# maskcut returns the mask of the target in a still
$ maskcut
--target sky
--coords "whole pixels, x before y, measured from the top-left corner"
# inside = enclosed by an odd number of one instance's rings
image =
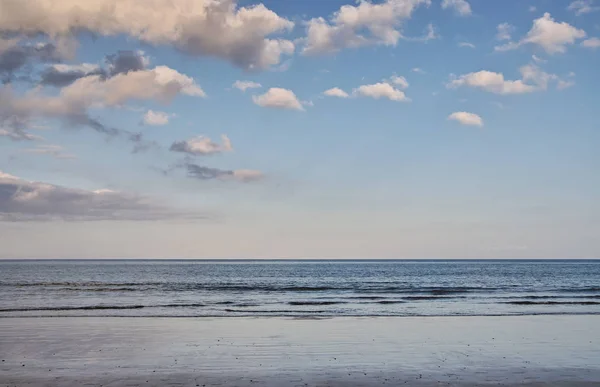
[[[600,103],[600,0],[387,0],[379,1],[237,0],[0,0],[0,258],[600,258],[600,133],[598,110]]]

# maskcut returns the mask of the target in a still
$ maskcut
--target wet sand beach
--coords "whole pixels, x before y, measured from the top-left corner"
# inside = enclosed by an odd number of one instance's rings
[[[437,386],[517,385],[530,386],[599,386],[600,379],[600,316],[584,315],[560,316],[422,317],[298,319],[286,318],[126,318],[110,317],[0,318],[0,381],[2,386],[363,386],[396,385]]]

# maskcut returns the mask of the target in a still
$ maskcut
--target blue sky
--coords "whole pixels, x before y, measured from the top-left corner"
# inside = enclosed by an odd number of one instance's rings
[[[0,121],[0,257],[9,258],[260,258],[598,258],[600,254],[600,168],[598,117],[600,73],[600,1],[391,0],[371,2],[321,1],[211,2],[157,0],[152,8],[130,0],[111,10],[108,0],[94,0],[76,9],[72,0],[19,2],[0,0],[0,74],[3,78]],[[50,75],[72,77],[60,84],[50,82]],[[236,88],[235,81],[251,82],[260,87]],[[42,24],[36,13],[48,15]],[[13,58],[25,58],[19,67]]]

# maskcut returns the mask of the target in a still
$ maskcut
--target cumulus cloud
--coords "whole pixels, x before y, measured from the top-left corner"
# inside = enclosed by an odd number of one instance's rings
[[[404,76],[393,75],[390,79],[390,82],[395,85],[397,86],[401,89],[405,89],[409,87],[409,83],[408,82]]]
[[[323,92],[324,95],[326,96],[344,98],[348,98],[349,96],[350,95],[343,90],[337,87],[334,87]]]
[[[221,180],[231,180],[243,182],[251,182],[260,180],[265,177],[262,172],[254,170],[226,170],[215,168],[211,168],[188,162],[188,163],[183,164],[187,171],[187,176],[191,178],[202,180],[212,180],[216,179]]]
[[[353,90],[353,95],[358,96],[367,97],[376,99],[385,98],[389,99],[393,101],[405,102],[409,102],[410,100],[403,91],[395,88],[388,83],[384,82],[379,83],[359,86],[359,87]]]
[[[458,15],[463,16],[468,16],[472,14],[472,11],[469,3],[465,0],[443,0],[441,5],[443,9],[452,8]]]
[[[225,135],[221,135],[222,144],[214,143],[209,137],[201,136],[195,137],[187,140],[174,142],[170,148],[171,151],[185,153],[192,155],[210,155],[234,151],[230,139]]]
[[[399,39],[403,37],[401,28],[403,21],[410,18],[414,10],[421,5],[429,6],[432,0],[387,0],[376,4],[365,0],[361,0],[357,5],[344,5],[327,20],[323,17],[313,18],[306,23],[306,36],[303,40],[304,44],[303,53],[307,55],[313,55],[334,53],[346,48],[355,48],[368,45],[380,45],[395,46]]]
[[[39,145],[36,147],[22,150],[27,153],[34,154],[47,155],[59,159],[74,159],[78,158],[75,155],[65,152],[65,149],[63,147],[56,145]]]
[[[0,221],[41,221],[54,220],[77,221],[118,220],[152,220],[186,218],[203,218],[198,214],[181,212],[168,207],[154,201],[149,198],[135,194],[103,189],[92,191],[65,187],[39,182],[28,181],[0,171]]]
[[[541,68],[534,64],[529,64],[519,68],[522,79],[516,80],[506,80],[503,74],[484,70],[463,75],[457,78],[452,79],[447,85],[448,88],[455,88],[464,86],[481,89],[488,92],[505,95],[510,94],[523,94],[538,91],[547,90],[550,82],[555,81],[560,89],[565,88],[566,83],[559,83],[563,80],[557,75],[544,72]]]
[[[416,68],[412,68],[411,71],[417,73],[422,74],[426,74],[426,72],[422,69],[418,67],[414,67]]]
[[[241,8],[232,0],[213,1],[209,0],[153,0],[151,5],[145,1],[135,0],[91,0],[83,2],[76,0],[32,0],[28,1],[14,0],[3,0],[0,4],[0,30],[28,35],[44,34],[52,38],[70,36],[80,31],[89,31],[97,35],[108,36],[126,35],[154,45],[170,45],[190,55],[207,55],[220,58],[246,69],[264,69],[281,62],[281,56],[294,53],[294,45],[291,41],[271,36],[293,29],[294,23],[278,15],[261,4]]]
[[[600,38],[594,37],[589,39],[584,40],[581,44],[583,47],[595,49],[600,47]]]
[[[254,103],[262,107],[276,108],[279,109],[304,110],[302,105],[294,93],[290,90],[282,88],[270,88],[267,92],[261,95],[255,96],[252,97]]]
[[[498,25],[497,28],[496,39],[500,41],[506,40],[510,40],[515,29],[515,27],[506,22]]]
[[[256,82],[250,81],[243,81],[237,80],[233,83],[232,87],[236,88],[244,92],[248,89],[257,88],[261,88],[262,86],[261,84]]]
[[[155,126],[160,126],[165,125],[169,123],[169,116],[167,113],[159,111],[148,110],[144,115],[142,119],[142,123],[146,125]]]
[[[575,12],[576,15],[582,15],[588,13],[594,12],[600,10],[600,6],[595,6],[593,0],[576,0],[571,3],[567,8],[569,10]]]
[[[471,48],[475,49],[476,47],[475,45],[469,42],[459,42],[458,45],[460,47],[464,47]]]
[[[586,32],[565,22],[556,22],[549,13],[545,13],[543,16],[533,21],[533,25],[527,35],[517,42],[509,42],[503,45],[494,47],[496,51],[505,51],[515,49],[526,44],[534,44],[539,46],[549,54],[566,53],[567,45],[574,44],[578,39],[582,39],[586,37]]]
[[[459,122],[460,124],[472,126],[476,126],[483,127],[483,122],[482,118],[478,115],[474,113],[465,112],[461,111],[459,112],[455,112],[449,115],[447,119]]]

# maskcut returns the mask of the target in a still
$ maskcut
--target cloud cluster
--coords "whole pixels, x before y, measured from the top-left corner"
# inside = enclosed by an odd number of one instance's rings
[[[209,137],[201,136],[195,137],[187,140],[174,142],[169,149],[174,152],[186,153],[190,155],[199,155],[201,156],[217,154],[234,151],[230,139],[225,135],[221,135],[222,144],[214,143]]]
[[[443,9],[453,8],[458,15],[463,16],[468,16],[472,14],[472,11],[469,3],[465,0],[443,0],[441,5]]]
[[[322,92],[326,96],[342,98],[347,98],[351,96],[343,90],[337,87],[335,87]]]
[[[10,85],[2,87],[0,91],[0,125],[15,133],[23,132],[32,119],[39,118],[59,119],[69,126],[86,126],[98,132],[111,136],[122,136],[136,143],[136,150],[151,145],[142,141],[141,135],[106,126],[90,116],[89,109],[93,107],[118,107],[131,100],[151,100],[168,103],[178,94],[201,97],[206,95],[193,79],[166,66],[158,66],[152,69],[121,72],[107,79],[102,75],[90,75],[79,78],[67,86],[62,88],[57,95],[48,95],[37,89],[32,90],[23,95],[17,95]]]
[[[261,84],[256,82],[250,81],[243,81],[237,80],[233,83],[232,87],[242,91],[243,92],[244,92],[248,89],[257,88],[261,88],[262,86]]]
[[[410,100],[403,91],[395,88],[388,83],[384,82],[380,82],[374,84],[362,85],[357,88],[353,90],[353,95],[372,98],[375,99],[385,98],[394,101],[407,102],[411,101]]]
[[[152,220],[186,218],[203,218],[198,214],[180,212],[158,203],[146,197],[134,194],[108,190],[97,190],[93,191],[70,188],[38,182],[27,181],[0,171],[0,221],[44,221],[53,220],[76,221],[121,220]]]
[[[346,48],[354,48],[367,45],[382,45],[395,46],[403,35],[401,29],[403,21],[410,18],[415,9],[422,5],[429,6],[432,0],[386,0],[380,3],[374,3],[364,0],[360,0],[357,5],[344,5],[327,20],[323,17],[313,18],[306,23],[306,31],[307,35],[304,41],[305,45],[302,52],[308,55],[312,55],[334,53]]]
[[[483,127],[483,120],[478,114],[467,112],[461,111],[459,112],[455,112],[449,115],[447,119],[459,122],[461,124],[471,126],[476,126]]]
[[[294,53],[294,45],[291,41],[270,36],[292,30],[294,23],[278,15],[261,4],[239,8],[233,0],[154,0],[149,5],[147,1],[133,0],[88,0],[84,1],[72,0],[2,0],[0,4],[0,30],[30,36],[44,34],[52,38],[72,36],[81,30],[104,36],[126,35],[154,45],[171,45],[190,55],[207,55],[220,58],[246,69],[264,69],[281,62],[281,56]]]
[[[510,94],[521,94],[547,90],[550,83],[555,81],[559,90],[573,85],[573,81],[565,81],[555,74],[551,74],[544,72],[541,68],[534,64],[528,64],[520,68],[522,79],[514,80],[506,80],[503,74],[484,70],[463,75],[453,79],[447,84],[447,88],[467,87],[478,88],[485,91],[497,94],[505,95]]]
[[[549,13],[545,13],[543,16],[533,21],[533,26],[525,36],[517,42],[509,42],[503,45],[494,47],[496,51],[505,51],[514,49],[527,44],[533,44],[539,46],[549,54],[566,53],[567,46],[575,43],[577,39],[582,39],[586,37],[586,32],[565,22],[556,22]]]
[[[585,40],[580,44],[584,47],[593,49],[597,48],[600,48],[600,38],[595,37],[588,39]]]
[[[600,6],[593,5],[593,0],[576,0],[569,4],[567,9],[574,12],[577,16],[589,13],[598,11],[600,10]]]
[[[410,102],[410,100],[401,89],[405,89],[409,87],[409,84],[405,77],[396,75],[393,76],[381,82],[363,85],[353,89],[352,94],[349,94],[340,88],[336,87],[327,90],[323,92],[323,95],[330,97],[346,98],[353,97],[364,97],[376,99],[380,99],[382,98],[402,102]]]
[[[159,111],[148,110],[144,115],[141,122],[145,125],[156,126],[160,126],[165,125],[169,123],[169,116],[167,113]]]
[[[497,28],[496,39],[500,41],[506,40],[510,40],[512,38],[512,34],[515,30],[515,27],[510,24],[505,22],[498,25]]]
[[[302,104],[291,90],[274,87],[276,88],[271,88],[265,93],[261,95],[256,95],[252,97],[254,103],[259,106],[273,108],[277,109],[304,110]]]

